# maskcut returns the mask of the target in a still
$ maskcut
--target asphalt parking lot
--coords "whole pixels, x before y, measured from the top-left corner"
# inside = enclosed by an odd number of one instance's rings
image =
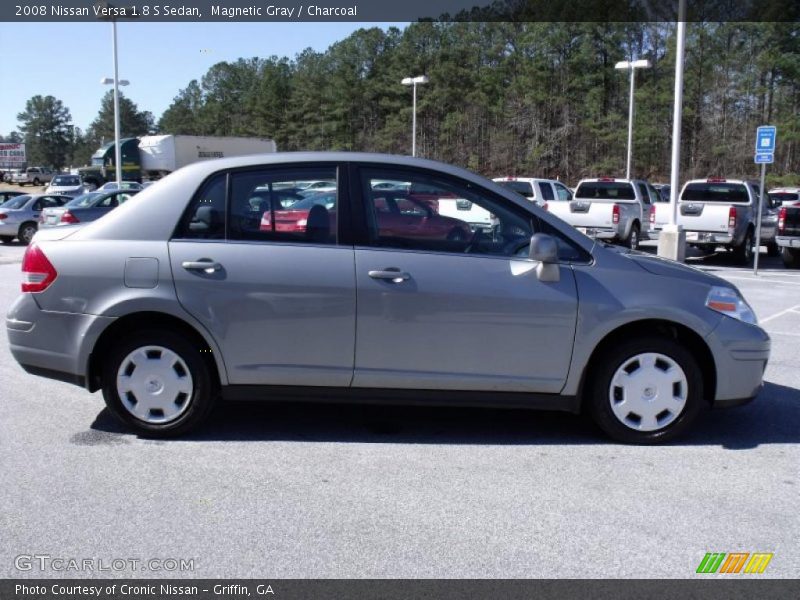
[[[123,432],[105,410],[101,396],[67,384],[27,375],[10,356],[4,326],[0,335],[0,382],[0,575],[4,577],[92,576],[88,574],[15,569],[16,556],[39,554],[68,558],[194,559],[194,571],[156,573],[124,570],[118,576],[270,577],[531,578],[576,577],[691,578],[706,552],[774,552],[764,577],[796,577],[800,569],[800,451],[800,271],[788,271],[763,253],[761,275],[735,266],[725,254],[688,260],[740,287],[774,341],[762,395],[747,407],[706,413],[688,437],[660,448],[611,444],[588,420],[564,414],[499,410],[230,404],[220,408],[202,431],[178,441],[148,441]],[[0,247],[0,307],[4,312],[19,292],[19,264],[24,248],[16,244]]]

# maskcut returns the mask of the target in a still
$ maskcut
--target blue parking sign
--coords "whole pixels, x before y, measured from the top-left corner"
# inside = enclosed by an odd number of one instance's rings
[[[754,162],[757,164],[772,164],[774,161],[774,154],[770,152],[771,153],[756,153],[754,157]]]
[[[773,153],[775,150],[776,136],[776,126],[761,126],[757,128],[756,137],[756,146],[755,150],[756,154],[762,154]]]

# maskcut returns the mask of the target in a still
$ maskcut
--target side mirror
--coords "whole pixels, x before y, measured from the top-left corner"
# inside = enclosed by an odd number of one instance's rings
[[[558,247],[556,241],[552,236],[542,233],[536,233],[531,238],[529,249],[529,258],[540,263],[536,268],[537,277],[540,281],[549,282],[558,282],[560,279],[560,268],[558,264]]]

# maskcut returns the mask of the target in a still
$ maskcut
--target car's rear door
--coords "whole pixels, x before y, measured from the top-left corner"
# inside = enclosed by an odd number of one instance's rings
[[[558,393],[562,389],[569,369],[577,315],[577,296],[573,272],[569,264],[560,266],[560,282],[540,282],[525,257],[535,219],[518,206],[473,184],[419,169],[372,165],[358,167],[359,210],[353,214],[360,232],[355,251],[355,267],[357,286],[357,315],[354,387]],[[373,183],[387,180],[409,181],[438,191],[441,196],[467,199],[494,215],[496,223],[491,232],[477,231],[466,241],[447,236],[421,238],[412,230],[407,233],[396,227],[390,232],[381,229],[371,188]]]
[[[170,259],[178,298],[183,307],[204,325],[220,345],[230,384],[308,386],[350,386],[353,371],[355,324],[355,283],[353,246],[347,241],[349,217],[339,208],[343,205],[341,194],[332,210],[339,211],[335,221],[323,204],[312,207],[300,231],[275,231],[261,226],[265,210],[272,212],[268,220],[274,223],[281,189],[303,180],[337,180],[338,165],[330,163],[311,164],[263,165],[262,167],[216,174],[200,188],[169,245]],[[249,202],[258,187],[258,197],[275,195],[269,202]]]

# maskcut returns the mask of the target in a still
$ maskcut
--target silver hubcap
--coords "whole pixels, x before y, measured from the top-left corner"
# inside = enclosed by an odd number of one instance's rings
[[[117,392],[124,407],[136,418],[149,423],[165,423],[175,420],[188,408],[193,390],[193,381],[186,363],[173,351],[163,347],[154,345],[140,347],[127,355],[120,365],[117,375]]]
[[[688,381],[682,368],[670,357],[657,353],[643,353],[630,358],[623,362],[612,378],[609,390],[609,401],[613,413],[620,422],[631,429],[639,431],[654,431],[666,427],[680,415],[685,406],[688,393]]]
[[[22,235],[23,241],[30,242],[35,234],[37,229],[31,226],[26,226],[23,230]]]

